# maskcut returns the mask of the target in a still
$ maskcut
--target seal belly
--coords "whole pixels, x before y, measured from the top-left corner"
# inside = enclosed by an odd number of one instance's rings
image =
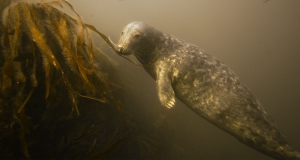
[[[175,92],[176,97],[184,103],[196,113],[225,131],[229,133],[247,145],[264,153],[272,154],[276,154],[285,147],[287,146],[285,138],[277,129],[257,99],[245,85],[241,83],[236,75],[226,66],[214,58],[208,55],[202,56],[198,56],[199,58],[188,58],[184,59],[185,64],[177,65],[177,69],[179,69],[177,77],[173,79],[172,86]],[[286,149],[290,150],[290,148],[284,148]]]

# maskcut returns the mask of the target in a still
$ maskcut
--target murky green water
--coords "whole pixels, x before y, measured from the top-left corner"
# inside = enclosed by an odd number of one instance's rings
[[[299,59],[300,45],[298,45],[300,38],[299,1],[286,1],[272,0],[265,3],[261,1],[240,1],[236,0],[226,1],[140,1],[95,1],[83,2],[76,0],[70,1],[86,21],[93,24],[105,34],[111,36],[112,40],[116,42],[123,27],[130,22],[138,20],[146,22],[165,32],[176,36],[199,46],[222,61],[230,67],[260,100],[267,111],[295,149],[300,149],[299,137],[300,129],[297,125],[300,121],[299,117],[300,109],[299,93],[300,89],[299,80]],[[204,159],[248,159],[269,158],[240,143],[226,133],[213,126],[189,110],[184,104],[177,103],[175,107],[166,113],[174,130],[168,134],[183,148],[191,151],[191,158]],[[160,106],[156,94],[155,83],[143,69],[135,66],[118,57],[113,53],[109,53],[111,57],[117,61],[121,71],[134,93],[132,100],[144,107],[138,108],[139,112],[136,118],[146,122],[158,120],[160,116],[155,114],[153,110]]]
[[[290,0],[285,1],[277,0],[264,1],[236,0],[221,1],[213,0],[201,0],[176,1],[166,0],[162,1],[156,0],[141,1],[137,0],[69,0],[85,23],[92,24],[100,31],[111,38],[116,43],[123,27],[133,21],[143,21],[148,23],[162,31],[183,39],[200,47],[229,66],[260,100],[265,108],[294,149],[300,151],[300,128],[298,124],[300,120],[300,80],[299,71],[300,65],[299,61],[300,45],[300,18],[300,1]],[[117,63],[118,73],[128,92],[122,102],[124,110],[132,116],[130,124],[138,125],[138,131],[131,131],[137,140],[131,144],[125,144],[131,147],[132,155],[134,155],[134,149],[146,159],[153,155],[166,159],[170,158],[187,159],[272,159],[239,142],[234,138],[197,115],[178,100],[174,108],[167,110],[160,104],[157,95],[155,82],[144,69],[130,63],[112,51],[96,33],[93,37],[97,46]],[[121,155],[130,156],[130,152],[125,154],[121,145],[115,152]]]

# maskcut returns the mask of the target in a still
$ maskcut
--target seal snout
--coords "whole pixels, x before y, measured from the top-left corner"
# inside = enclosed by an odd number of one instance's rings
[[[118,54],[123,55],[129,55],[132,53],[128,51],[126,45],[124,48],[124,46],[119,44],[119,45],[116,46],[116,50]]]
[[[122,54],[123,50],[124,52],[124,47],[123,47],[119,45],[117,45],[117,50],[119,54]]]

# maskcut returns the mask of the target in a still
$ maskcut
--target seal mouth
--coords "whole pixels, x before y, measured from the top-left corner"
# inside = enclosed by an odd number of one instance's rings
[[[118,54],[123,55],[130,55],[132,52],[125,47],[121,45],[117,45],[116,48],[116,52],[117,50]]]
[[[123,50],[124,52],[124,47],[120,46],[121,45],[116,45],[109,37],[108,40],[111,46],[116,53],[121,54],[122,54]]]
[[[124,52],[124,47],[118,45],[117,48],[118,53],[121,54],[122,54],[123,50]]]

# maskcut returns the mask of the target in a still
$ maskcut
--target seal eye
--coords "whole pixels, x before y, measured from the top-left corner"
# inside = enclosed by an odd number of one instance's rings
[[[125,33],[122,31],[121,34],[122,35]]]
[[[141,35],[140,34],[137,34],[136,33],[135,38],[140,39],[141,37]]]

